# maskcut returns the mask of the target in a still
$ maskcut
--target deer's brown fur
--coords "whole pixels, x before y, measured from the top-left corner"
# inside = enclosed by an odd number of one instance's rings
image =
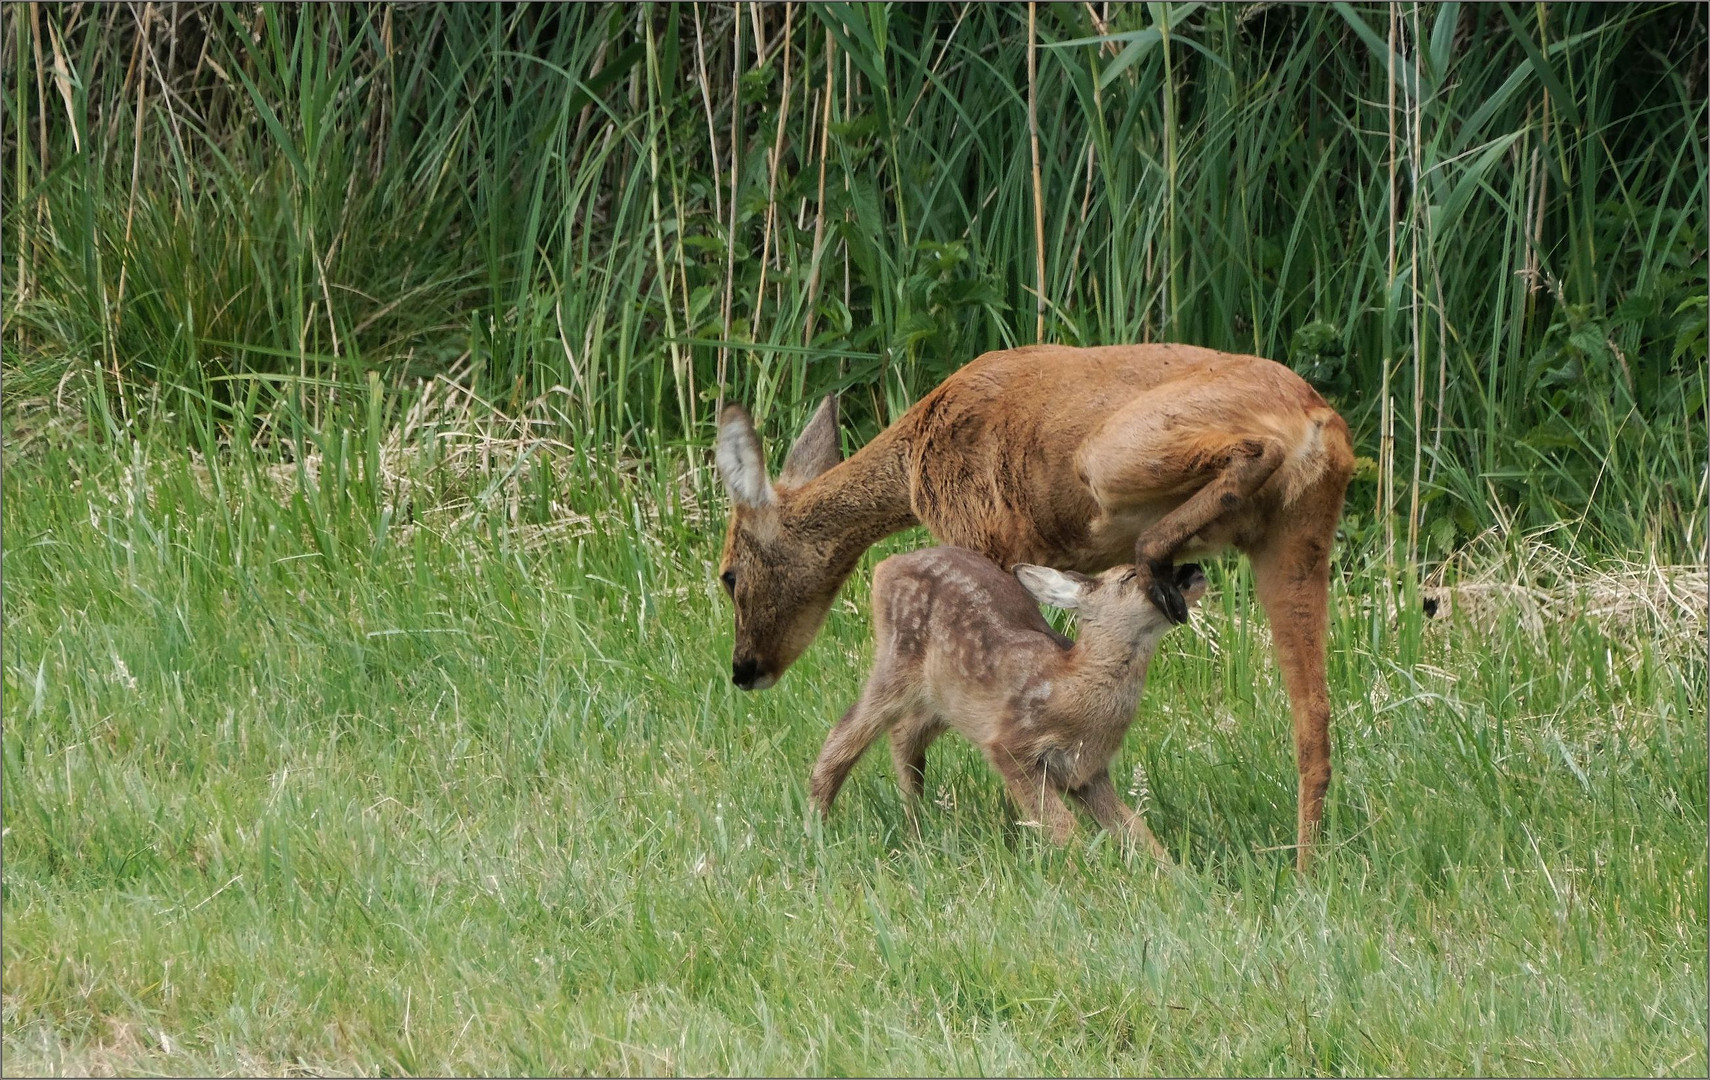
[[[1329,554],[1354,458],[1346,424],[1303,379],[1274,361],[1180,345],[1088,347],[1036,346],[985,354],[957,371],[847,461],[838,461],[835,405],[829,397],[796,443],[775,486],[766,479],[763,454],[746,413],[732,406],[721,419],[716,456],[734,503],[720,570],[737,605],[733,677],[744,689],[769,687],[812,641],[838,588],[871,543],[919,521],[942,543],[970,547],[1006,568],[1022,561],[1090,573],[1132,560],[1151,571],[1160,608],[1185,617],[1163,566],[1232,546],[1249,555],[1292,706],[1300,780],[1297,864],[1305,870],[1330,775],[1325,665]]]

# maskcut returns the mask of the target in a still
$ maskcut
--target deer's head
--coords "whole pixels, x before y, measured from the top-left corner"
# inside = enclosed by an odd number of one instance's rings
[[[834,522],[816,522],[802,512],[800,488],[841,461],[835,398],[827,396],[790,450],[776,481],[768,479],[764,454],[749,415],[739,406],[728,406],[720,417],[715,460],[733,505],[719,569],[721,583],[735,604],[735,627],[731,678],[743,690],[770,688],[816,636],[839,587],[857,560],[840,545]]]

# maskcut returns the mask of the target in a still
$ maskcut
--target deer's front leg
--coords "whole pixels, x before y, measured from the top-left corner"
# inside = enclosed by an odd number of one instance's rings
[[[920,799],[924,792],[927,747],[933,742],[942,729],[932,714],[924,708],[918,708],[891,728],[891,743],[893,760],[899,784],[906,801],[911,803]]]
[[[907,705],[894,677],[881,667],[870,678],[858,700],[833,727],[826,740],[810,776],[810,797],[823,815],[829,815],[831,805],[851,770],[873,741],[891,725]]]
[[[1168,864],[1172,860],[1167,850],[1149,829],[1143,817],[1128,806],[1115,791],[1108,769],[1086,785],[1070,792],[1106,830],[1139,843],[1155,858]]]
[[[1044,764],[1013,753],[1008,747],[999,746],[988,750],[988,758],[1004,779],[1007,789],[1023,815],[1022,823],[1038,823],[1053,844],[1064,845],[1074,836],[1077,822],[1059,792],[1046,781]]]

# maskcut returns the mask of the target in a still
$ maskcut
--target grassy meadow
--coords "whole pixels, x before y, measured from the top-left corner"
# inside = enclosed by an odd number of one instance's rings
[[[1201,621],[1167,639],[1118,770],[1186,871],[1167,874],[1097,838],[1058,852],[1015,824],[998,782],[964,743],[935,746],[918,833],[907,824],[883,753],[863,762],[827,826],[807,823],[805,774],[830,723],[857,691],[870,648],[859,577],[823,636],[775,691],[744,696],[728,682],[729,616],[714,580],[716,495],[705,469],[683,480],[572,473],[544,487],[572,501],[536,508],[523,444],[496,442],[488,469],[466,458],[416,465],[418,520],[377,527],[363,463],[318,457],[314,479],[253,460],[195,461],[175,449],[139,446],[128,460],[84,447],[6,464],[5,1045],[8,1072],[229,1073],[1458,1073],[1691,1075],[1705,1071],[1705,773],[1703,624],[1673,608],[1660,575],[1638,569],[1578,598],[1583,615],[1530,626],[1514,606],[1427,622],[1374,607],[1368,592],[1339,588],[1332,662],[1337,746],[1323,866],[1306,884],[1292,870],[1294,780],[1286,703],[1237,572],[1219,575]],[[1674,586],[1688,606],[1703,596],[1703,574]]]
[[[1305,1074],[1705,1075],[1707,1026],[1706,293],[1706,14],[1696,5],[739,4],[661,5],[8,5],[4,10],[3,319],[0,1064],[6,1074]],[[1330,663],[1335,767],[1320,866],[1306,881],[1293,873],[1295,774],[1287,706],[1243,563],[1223,559],[1195,622],[1166,638],[1115,774],[1181,865],[1165,871],[1091,831],[1059,851],[1016,822],[997,779],[954,737],[934,746],[919,819],[906,816],[883,753],[859,766],[828,823],[806,813],[807,768],[866,673],[870,565],[929,538],[906,532],[870,552],[808,654],[769,692],[730,686],[730,608],[714,577],[726,504],[706,448],[722,401],[750,405],[777,460],[821,393],[842,393],[848,450],[981,350],[1034,342],[1180,341],[1271,356],[1304,373],[1349,419],[1361,457],[1335,559]]]

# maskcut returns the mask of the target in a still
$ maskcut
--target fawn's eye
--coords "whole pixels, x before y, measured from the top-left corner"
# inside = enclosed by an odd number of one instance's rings
[[[720,575],[720,580],[727,592],[733,595],[736,582],[736,576],[734,570],[728,570]]]

